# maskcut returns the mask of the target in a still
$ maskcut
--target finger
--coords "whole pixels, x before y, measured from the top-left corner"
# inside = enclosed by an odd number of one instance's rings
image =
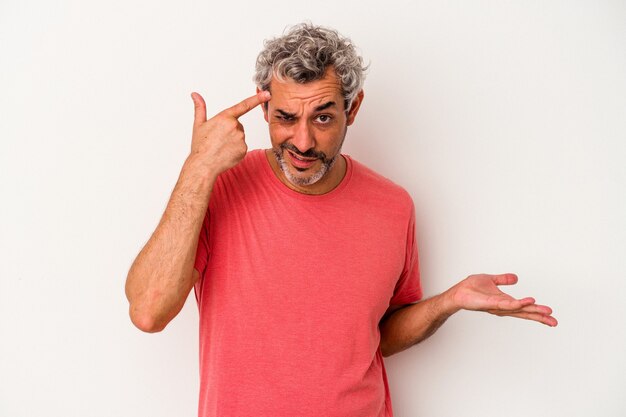
[[[521,310],[524,306],[529,304],[525,304],[520,300],[513,299],[511,300],[502,300],[498,301],[497,306],[498,309],[503,310],[510,311],[514,311]]]
[[[540,313],[546,315],[550,315],[554,312],[553,311],[550,307],[547,306],[534,304],[523,308],[524,311],[535,312]]]
[[[551,315],[553,311],[550,307],[541,305],[531,304],[532,305],[521,306],[520,308],[514,309],[501,308],[488,310],[489,313],[494,314],[501,314],[524,313],[537,313],[545,315]]]
[[[517,283],[518,282],[518,278],[515,274],[509,273],[506,274],[494,275],[493,280],[496,285],[512,285]]]
[[[535,304],[536,300],[534,298],[530,297],[525,297],[527,298],[520,299],[519,301],[522,306],[527,306]]]
[[[513,313],[503,312],[496,315],[502,316],[506,316],[519,318],[527,320],[535,321],[549,326],[554,327],[558,325],[558,321],[553,317],[549,315],[546,315],[538,313],[529,313],[523,312]]]
[[[495,307],[488,309],[496,311],[500,310],[510,312],[520,311],[528,306],[532,306],[536,301],[532,298],[528,297],[523,299],[515,299],[507,295],[503,295],[498,297],[491,297],[490,304]]]
[[[238,118],[242,116],[260,104],[269,101],[271,97],[269,91],[262,91],[252,96],[247,98],[239,103],[225,110],[224,113],[225,113],[233,117]]]
[[[497,302],[498,309],[507,310],[511,311],[514,310],[520,310],[529,306],[533,306],[535,303],[535,299],[531,297],[527,297],[522,299],[502,299]]]
[[[195,92],[191,92],[191,96],[194,103],[194,125],[198,125],[207,121],[206,114],[206,105],[204,100],[202,96]]]

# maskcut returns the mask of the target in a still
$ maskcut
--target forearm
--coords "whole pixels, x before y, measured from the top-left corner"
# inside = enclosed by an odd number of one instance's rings
[[[194,283],[193,267],[200,230],[207,210],[209,199],[215,179],[198,160],[190,157],[186,160],[178,180],[160,222],[152,235],[133,263],[129,271],[126,283],[126,294],[130,304],[129,312],[134,325],[145,331],[160,331],[181,309]]]
[[[450,316],[459,310],[452,302],[451,290],[448,291],[410,306],[402,308],[396,311],[380,324],[381,340],[381,353],[386,357],[407,349],[431,336]]]

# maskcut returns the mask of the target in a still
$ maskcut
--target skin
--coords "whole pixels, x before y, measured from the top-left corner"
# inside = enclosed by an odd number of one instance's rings
[[[263,115],[268,124],[272,148],[265,151],[274,173],[286,186],[297,192],[309,194],[324,194],[335,188],[345,176],[346,163],[340,152],[348,127],[354,122],[364,96],[361,90],[347,112],[337,78],[331,69],[322,79],[304,84],[273,79],[270,87],[271,93],[259,91],[254,95],[208,119],[204,99],[197,93],[191,93],[194,104],[194,119],[191,149],[161,220],[154,232],[131,266],[125,283],[131,321],[144,332],[160,332],[178,314],[199,276],[193,267],[200,230],[214,183],[220,173],[238,164],[247,152],[244,129],[237,119],[264,102]],[[550,326],[558,325],[550,307],[537,304],[532,297],[516,299],[500,290],[498,286],[515,284],[519,280],[514,273],[496,275],[480,274],[469,276],[443,293],[412,305],[391,305],[380,322],[381,341],[380,345],[383,356],[389,356],[411,347],[433,334],[450,316],[463,309],[530,320]],[[319,172],[325,161],[334,158],[336,162],[317,181],[303,185],[300,180],[309,178]],[[293,155],[303,155],[308,162],[298,163],[292,159]],[[276,153],[283,156],[285,162],[284,171],[279,165]]]
[[[194,119],[190,153],[183,166],[179,178],[163,215],[156,229],[131,266],[126,281],[126,295],[129,301],[129,314],[132,322],[141,330],[147,332],[159,332],[178,314],[199,276],[198,272],[193,268],[199,235],[214,183],[220,173],[238,164],[247,152],[244,130],[238,119],[256,106],[269,100],[270,95],[265,92],[250,97],[207,120],[205,101],[198,93],[191,93],[194,104]]]
[[[268,124],[272,148],[265,151],[269,162],[277,177],[288,187],[298,192],[308,194],[324,194],[336,187],[344,177],[346,170],[346,163],[340,152],[348,128],[354,121],[364,96],[362,91],[355,97],[349,110],[345,109],[341,85],[331,67],[322,79],[303,84],[290,80],[286,81],[272,80],[270,87],[272,98],[263,109],[264,117]],[[302,185],[291,181],[279,165],[275,152],[282,154],[288,174],[298,179],[307,179],[322,169],[323,161],[322,154],[328,160],[335,158],[335,162],[321,179],[311,185]],[[315,158],[313,165],[309,168],[299,170],[293,163],[292,154],[306,155],[308,160]]]
[[[518,277],[511,273],[497,275],[481,274],[471,275],[443,293],[415,304],[404,306],[391,306],[380,324],[381,336],[381,354],[386,357],[407,349],[431,336],[448,318],[460,310],[481,311],[500,316],[506,316],[535,321],[551,327],[557,326],[558,322],[552,315],[552,309],[547,306],[536,304],[535,299],[531,297],[517,299],[499,290],[500,285],[512,285],[518,283]]]

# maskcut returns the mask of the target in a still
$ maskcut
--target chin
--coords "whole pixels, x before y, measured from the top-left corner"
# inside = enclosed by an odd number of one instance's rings
[[[336,161],[336,156],[327,161],[321,160],[321,165],[314,173],[308,173],[305,171],[299,171],[285,160],[284,155],[284,151],[281,147],[280,149],[272,148],[274,154],[281,170],[289,182],[297,186],[309,186],[314,184],[321,180],[330,170]]]
[[[283,172],[288,180],[293,184],[299,186],[308,186],[312,185],[316,183],[323,178],[327,171],[326,169],[321,169],[314,173],[310,175],[302,176],[298,175],[294,175],[287,169],[283,169]]]

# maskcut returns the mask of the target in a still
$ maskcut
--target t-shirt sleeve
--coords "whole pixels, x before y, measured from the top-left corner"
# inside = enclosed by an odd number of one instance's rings
[[[195,260],[194,267],[200,274],[200,278],[202,281],[208,260],[209,251],[208,240],[208,235],[209,231],[208,226],[208,217],[209,215],[207,210],[200,230]]]
[[[411,204],[411,213],[407,230],[405,261],[403,270],[396,284],[393,295],[390,301],[390,305],[403,305],[419,301],[423,296],[420,279],[418,253],[416,238],[415,221],[415,209],[413,204]]]

